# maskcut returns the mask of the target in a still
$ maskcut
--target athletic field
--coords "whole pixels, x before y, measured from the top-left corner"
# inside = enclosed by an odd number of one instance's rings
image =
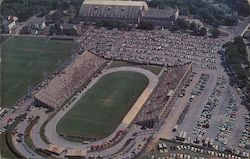
[[[2,60],[1,75],[2,79],[1,83],[2,87],[1,92],[2,103],[1,103],[3,107],[8,107],[13,104],[19,99],[26,93],[28,92],[28,88],[32,88],[33,87],[43,80],[44,74],[48,74],[54,71],[58,65],[69,57],[73,48],[77,47],[76,43],[69,41],[62,41],[50,40],[46,38],[30,37],[25,37],[10,37],[5,41],[1,44]]]
[[[100,79],[97,82],[78,102],[57,124],[57,131],[59,134],[74,135],[93,137],[100,139],[106,137],[112,133],[116,129],[130,109],[146,87],[149,81],[145,76],[139,73],[133,72],[115,72],[104,76]]]

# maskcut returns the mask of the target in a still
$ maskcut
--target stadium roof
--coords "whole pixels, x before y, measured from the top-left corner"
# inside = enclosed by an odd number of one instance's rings
[[[168,18],[172,16],[173,16],[174,12],[174,9],[170,8],[165,8],[167,9],[150,9],[144,12],[143,11],[143,15],[144,17],[157,18]]]
[[[80,16],[85,17],[105,17],[124,18],[137,18],[141,10],[148,10],[148,6],[146,2],[142,1],[121,1],[103,0],[85,0],[82,4],[79,14]]]
[[[129,1],[125,0],[127,1],[111,0],[86,0],[82,3],[84,4],[95,5],[108,5],[123,6],[133,6],[144,7],[142,6],[147,7],[144,9],[148,9],[147,3],[143,1]]]

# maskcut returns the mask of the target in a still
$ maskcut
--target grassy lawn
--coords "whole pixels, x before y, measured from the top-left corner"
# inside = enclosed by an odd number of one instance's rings
[[[2,81],[1,97],[3,107],[8,107],[13,104],[26,93],[27,93],[28,87],[32,88],[33,87],[43,80],[43,76],[44,72],[50,73],[53,72],[58,65],[69,57],[72,52],[70,51],[76,47],[78,47],[76,43],[69,41],[62,41],[50,40],[46,38],[30,37],[10,37],[3,43],[1,51],[2,51],[2,67],[1,71]]]
[[[10,36],[0,35],[0,44],[4,42],[6,40],[8,40],[6,39]]]
[[[106,75],[99,80],[78,102],[59,122],[57,126],[57,131],[59,134],[76,135],[94,137],[98,139],[103,138],[111,134],[115,130],[132,106],[148,84],[148,79],[143,75],[139,73],[133,72],[117,72]]]
[[[0,141],[1,139],[0,146],[1,147],[0,150],[1,150],[0,154],[0,158],[3,159],[1,158],[8,159],[13,159],[17,157],[12,153],[12,152],[7,145],[5,138],[5,134],[1,134],[3,135],[0,135]]]
[[[22,158],[22,156],[15,148],[12,141],[12,132],[15,127],[24,119],[26,115],[24,114],[21,116],[17,117],[14,119],[14,123],[8,128],[6,132],[0,135],[0,159],[7,159]]]
[[[154,65],[142,65],[129,63],[120,61],[115,61],[111,63],[108,68],[116,67],[125,66],[131,66],[142,68],[150,71],[157,75],[158,75],[163,68],[162,66]]]

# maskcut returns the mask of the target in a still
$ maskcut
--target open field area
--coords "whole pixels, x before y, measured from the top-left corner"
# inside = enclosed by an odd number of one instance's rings
[[[59,134],[74,135],[86,136],[98,138],[103,138],[111,134],[115,130],[134,103],[144,90],[148,83],[148,79],[143,75],[138,73],[132,72],[117,72],[106,75],[99,80],[97,82],[80,100],[59,122],[57,126],[57,131]]]
[[[4,157],[2,158],[16,158],[16,157],[13,153],[8,147],[6,142],[4,134],[2,134],[1,136],[0,134],[1,144],[0,143],[1,148],[0,151],[1,149],[0,158]]]
[[[0,36],[0,44],[1,44],[7,39],[8,39],[9,36]]]
[[[46,38],[30,37],[11,37],[3,43],[1,51],[2,53],[2,68],[1,72],[2,78],[2,88],[1,92],[2,98],[2,107],[8,107],[13,104],[19,99],[27,92],[29,86],[30,89],[39,83],[43,79],[44,73],[48,74],[55,70],[56,67],[70,56],[71,52],[77,45],[76,43],[67,41],[62,41],[50,40]]]

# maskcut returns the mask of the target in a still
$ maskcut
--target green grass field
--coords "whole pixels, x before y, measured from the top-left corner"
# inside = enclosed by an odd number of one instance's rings
[[[50,40],[46,38],[30,37],[25,37],[10,37],[1,45],[2,59],[1,75],[2,79],[1,83],[2,87],[1,92],[1,105],[4,107],[8,107],[13,104],[24,95],[28,91],[28,87],[32,88],[33,87],[43,80],[44,72],[50,73],[54,71],[57,66],[68,58],[72,52],[70,51],[78,46],[75,42],[67,41]]]
[[[97,82],[78,102],[59,122],[57,126],[57,131],[59,134],[74,135],[93,137],[100,139],[105,137],[111,134],[118,126],[127,113],[148,84],[148,79],[143,75],[139,73],[133,72],[117,72],[106,75],[99,80]]]
[[[13,159],[17,157],[12,153],[12,152],[7,145],[5,138],[5,135],[3,134],[1,135],[0,136],[0,141],[1,139],[0,146],[1,146],[0,149],[1,153],[0,151],[0,158],[3,159],[1,158],[6,159]]]
[[[4,41],[8,39],[9,36],[1,35],[0,36],[0,44],[4,42]]]

